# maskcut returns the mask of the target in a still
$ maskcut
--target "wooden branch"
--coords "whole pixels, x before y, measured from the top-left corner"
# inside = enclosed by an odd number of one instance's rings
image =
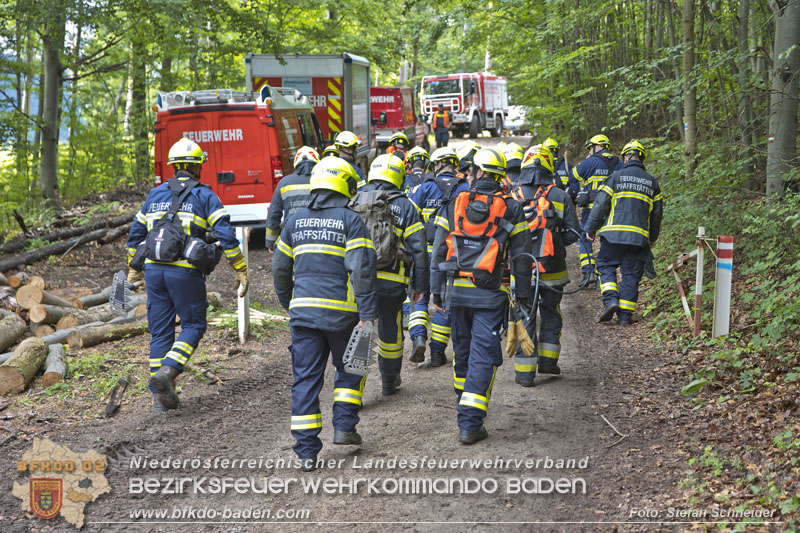
[[[112,287],[110,286],[96,294],[77,298],[78,299],[73,300],[73,305],[79,309],[85,309],[107,303],[109,300]]]
[[[44,373],[42,379],[42,386],[49,387],[61,381],[65,374],[67,369],[65,361],[66,357],[66,353],[62,344],[51,344],[49,348],[48,354],[44,364]]]
[[[147,327],[146,322],[142,321],[130,324],[110,324],[94,327],[77,329],[68,336],[67,341],[70,347],[74,349],[84,348],[107,342],[118,340],[125,337],[141,335],[147,331]]]
[[[53,295],[37,287],[30,285],[26,285],[17,291],[16,298],[19,305],[25,309],[30,309],[37,304],[46,304],[63,307],[74,308],[73,303]]]
[[[4,364],[0,365],[0,395],[22,392],[31,382],[46,359],[48,351],[48,344],[40,338],[29,338],[22,342],[14,351],[10,358]]]
[[[108,244],[113,242],[120,238],[129,234],[132,223],[121,226],[109,231],[99,242],[102,244]]]
[[[0,271],[10,270],[19,267],[20,265],[33,263],[51,255],[61,254],[75,247],[100,239],[107,233],[107,229],[100,229],[66,241],[46,246],[39,249],[4,258],[0,260]]]
[[[24,320],[15,315],[0,319],[0,351],[2,351],[18,342],[21,337],[23,336],[27,326]]]
[[[71,238],[80,236],[92,231],[104,228],[114,228],[131,222],[136,213],[135,211],[130,213],[109,219],[105,219],[93,222],[83,226],[74,227],[55,231],[36,237],[37,239],[50,242],[61,241]],[[28,244],[28,240],[23,240],[19,241],[15,240],[0,247],[0,254],[5,254],[17,252],[23,248]]]

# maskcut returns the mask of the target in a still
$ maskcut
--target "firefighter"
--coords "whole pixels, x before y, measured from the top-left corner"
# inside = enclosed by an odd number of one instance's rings
[[[357,445],[363,441],[356,430],[366,377],[344,371],[343,355],[350,336],[356,325],[362,326],[377,319],[376,270],[376,254],[367,228],[358,215],[347,207],[355,192],[358,177],[351,164],[339,158],[328,157],[315,166],[310,183],[311,201],[307,207],[287,221],[277,242],[273,260],[274,287],[280,303],[289,313],[292,342],[290,348],[293,373],[291,431],[296,440],[293,449],[301,461],[303,471],[314,470],[322,443],[318,436],[322,426],[319,398],[329,354],[336,369],[334,376],[333,407],[334,444]]]
[[[414,147],[408,153],[405,161],[407,170],[404,182],[404,189],[409,196],[413,195],[419,185],[420,185],[427,179],[434,175],[429,171],[430,159],[428,152],[423,147]]]
[[[154,393],[154,412],[162,413],[179,407],[179,399],[175,390],[175,381],[196,349],[206,330],[206,297],[205,276],[184,258],[167,264],[147,258],[143,273],[129,269],[128,281],[134,282],[144,279],[146,283],[148,328],[151,334],[149,363],[150,369],[149,389]],[[247,266],[230,223],[230,216],[218,197],[209,187],[199,182],[202,166],[207,159],[200,146],[187,138],[182,138],[171,147],[168,154],[168,163],[175,168],[175,177],[152,189],[132,224],[127,244],[129,262],[156,222],[166,214],[172,204],[173,196],[172,187],[193,187],[182,203],[177,213],[186,234],[203,239],[208,231],[214,232],[222,246],[224,254],[235,272],[236,285],[240,298],[246,294],[249,284]],[[180,318],[181,331],[176,340],[175,335],[176,314]]]
[[[276,241],[280,234],[281,223],[286,221],[292,215],[307,206],[310,200],[309,189],[310,177],[315,164],[319,161],[318,153],[312,148],[303,145],[296,153],[294,160],[294,172],[280,180],[274,191],[270,205],[266,224],[265,241],[266,248],[273,249]]]
[[[507,162],[507,170],[502,182],[505,192],[509,193],[516,188],[519,180],[520,168],[524,154],[521,146],[518,143],[510,142],[503,145],[502,150]]]
[[[458,158],[452,148],[442,147],[431,153],[431,160],[434,166],[434,176],[423,183],[412,196],[411,200],[421,214],[426,230],[427,247],[429,255],[433,250],[433,241],[435,234],[435,221],[436,213],[461,191],[467,191],[469,187],[466,181],[457,177]],[[428,292],[420,303],[414,304],[409,323],[409,333],[413,342],[411,362],[424,362],[429,316],[428,309],[430,296]],[[430,350],[430,367],[438,367],[447,363],[445,352],[451,334],[450,317],[441,310],[436,310],[431,321]]]
[[[590,138],[585,144],[588,153],[586,158],[572,169],[572,175],[578,181],[580,188],[576,202],[578,206],[583,208],[581,212],[581,225],[583,229],[593,206],[594,198],[600,186],[615,170],[619,170],[622,166],[620,161],[610,151],[610,142],[607,136],[599,134]],[[585,287],[596,282],[596,267],[592,254],[591,243],[584,243],[582,239],[579,243],[581,267],[583,278],[580,283]]]
[[[569,280],[566,261],[566,247],[578,240],[580,228],[574,206],[567,193],[555,185],[561,181],[553,174],[554,158],[550,150],[542,145],[536,145],[527,151],[521,166],[519,185],[512,194],[522,205],[532,238],[533,254],[539,265],[539,300],[528,313],[532,317],[536,316],[538,305],[539,323],[538,336],[536,329],[536,319],[529,321],[527,329],[531,339],[536,339],[537,357],[526,357],[520,348],[515,356],[515,382],[525,387],[533,386],[537,368],[541,374],[561,374],[558,364],[560,349],[560,338],[563,321],[560,310],[561,292]]]
[[[565,157],[560,157],[560,144],[553,138],[548,138],[541,144],[550,150],[555,159],[554,168],[554,172],[556,176],[556,186],[569,193],[574,203],[579,187],[579,183],[571,173],[569,165]]]
[[[516,297],[519,304],[529,307],[532,260],[522,254],[531,254],[531,239],[521,204],[503,193],[499,182],[505,174],[506,164],[503,154],[497,150],[485,148],[475,153],[474,164],[478,169],[475,182],[469,191],[461,192],[436,219],[436,232],[431,268],[431,291],[434,303],[440,311],[446,304],[452,316],[454,353],[454,387],[458,400],[459,441],[464,444],[472,444],[488,437],[484,424],[497,369],[503,363],[500,337],[504,327],[509,298],[508,289],[502,282],[505,260],[518,256],[510,261],[516,282]]]
[[[401,191],[405,169],[402,160],[393,155],[385,154],[377,157],[371,165],[368,184],[358,191],[362,198],[371,191],[385,191],[388,195],[394,234],[398,236],[398,244],[410,254],[411,263],[407,264],[398,256],[396,264],[377,272],[379,356],[379,364],[382,380],[382,395],[387,396],[394,394],[399,386],[403,352],[403,333],[401,323],[402,306],[411,285],[410,302],[419,303],[428,289],[429,278],[427,244],[424,228],[415,206]]]
[[[336,136],[334,145],[338,152],[340,158],[350,163],[354,168],[359,178],[359,182],[360,186],[366,183],[366,178],[362,169],[356,164],[356,156],[358,147],[360,143],[360,139],[353,133],[349,131],[342,131]]]
[[[337,148],[333,145],[328,145],[330,146],[325,147],[321,155],[321,159],[329,156],[338,157],[339,157],[339,152]]]
[[[602,322],[609,321],[616,312],[620,325],[629,325],[638,300],[638,286],[645,269],[645,264],[650,257],[650,250],[659,236],[663,211],[662,195],[657,180],[645,170],[646,149],[638,140],[633,140],[623,147],[624,168],[616,172],[600,187],[592,210],[583,229],[592,241],[596,231],[600,238],[600,249],[597,258],[604,308],[598,320]],[[616,271],[619,267],[621,278],[618,286]]]
[[[410,147],[410,143],[408,138],[403,132],[396,132],[389,138],[389,145],[386,150],[386,154],[392,154],[398,157],[405,162],[405,160]]]
[[[457,175],[469,180],[471,175],[473,172],[473,164],[472,164],[474,155],[481,147],[477,142],[469,140],[463,143],[456,149],[456,153],[459,159],[458,171]]]
[[[431,122],[431,126],[434,131],[437,148],[446,147],[449,141],[449,128],[451,120],[451,115],[449,110],[445,110],[443,103],[439,103],[436,112],[432,114]]]

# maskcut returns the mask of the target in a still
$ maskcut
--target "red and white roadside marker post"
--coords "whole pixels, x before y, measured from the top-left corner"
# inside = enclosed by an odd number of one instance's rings
[[[733,243],[734,238],[731,236],[718,236],[717,248],[716,275],[712,333],[713,338],[729,334],[732,273]]]

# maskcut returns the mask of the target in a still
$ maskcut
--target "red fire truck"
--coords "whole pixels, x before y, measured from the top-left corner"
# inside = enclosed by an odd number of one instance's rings
[[[451,113],[451,129],[455,135],[460,136],[467,132],[474,139],[482,130],[489,130],[493,138],[502,135],[503,126],[508,110],[507,81],[505,77],[497,76],[487,72],[478,72],[428,76],[422,77],[421,97],[422,111],[430,119],[440,103]]]
[[[334,55],[310,55],[288,54],[279,58],[274,55],[249,54],[245,58],[246,90],[256,92],[265,84],[276,86],[294,88],[309,99],[319,120],[321,130],[326,140],[330,143],[337,133],[344,130],[351,131],[359,137],[361,142],[357,152],[357,163],[366,173],[377,151],[377,146],[373,132],[370,110],[369,89],[369,60],[349,53]]]
[[[228,89],[195,91],[159,92],[156,106],[154,171],[157,185],[175,173],[167,163],[168,150],[180,138],[187,137],[198,143],[207,155],[207,161],[202,168],[201,181],[211,187],[230,213],[232,223],[255,227],[264,226],[275,185],[284,175],[292,172],[293,157],[298,148],[305,145],[321,150],[325,145],[313,108],[307,98],[293,89],[263,85],[257,95]]]
[[[389,139],[394,133],[401,132],[407,136],[413,146],[420,146],[428,150],[429,146],[427,136],[428,130],[424,121],[418,119],[415,111],[413,91],[411,87],[370,87],[370,94],[372,117],[377,129],[376,134],[378,147],[381,151],[387,147]]]

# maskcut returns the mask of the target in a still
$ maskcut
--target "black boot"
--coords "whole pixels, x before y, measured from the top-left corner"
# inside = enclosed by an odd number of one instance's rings
[[[158,394],[154,394],[153,399],[153,409],[154,413],[159,414],[163,414],[167,412],[167,408],[162,405],[159,399],[159,395]]]
[[[431,351],[430,360],[430,367],[437,367],[445,365],[447,361],[444,351],[436,352]]]
[[[540,374],[561,375],[561,370],[557,363],[557,361],[553,360],[549,361],[544,358],[540,358],[538,365],[538,370]],[[544,359],[544,362],[541,360]]]
[[[308,472],[315,471],[317,467],[316,462],[317,464],[317,457],[316,456],[309,458],[301,459],[301,470],[304,472]]]
[[[463,444],[470,445],[474,443],[485,439],[488,437],[488,433],[484,426],[481,426],[477,431],[461,430],[459,436],[459,441]]]
[[[610,321],[620,308],[618,302],[607,304],[597,319],[598,323]]]
[[[175,390],[175,379],[180,371],[172,366],[162,365],[156,373],[149,379],[149,384],[158,391],[157,394],[158,400],[163,407],[168,410],[178,409],[180,402]]]
[[[523,387],[533,387],[534,385],[535,373],[533,373],[533,376],[529,379],[523,379],[518,376],[515,376],[515,382]]]
[[[424,336],[419,335],[412,338],[412,350],[410,360],[411,362],[418,363],[424,362],[425,357],[426,345],[426,340]]]
[[[355,430],[348,432],[341,430],[334,430],[334,435],[333,444],[340,445],[358,445],[362,444],[362,439],[360,435]]]
[[[591,287],[592,285],[596,284],[596,277],[594,272],[588,272],[583,274],[580,284],[581,288],[587,289]]]
[[[401,384],[402,381],[400,376],[388,376],[382,375],[382,396],[390,396],[396,393]]]

